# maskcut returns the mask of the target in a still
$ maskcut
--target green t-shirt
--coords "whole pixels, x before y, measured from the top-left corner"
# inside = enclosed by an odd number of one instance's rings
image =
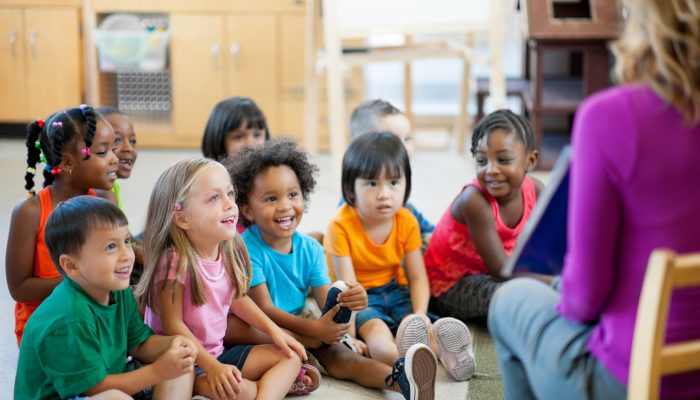
[[[118,181],[116,179],[113,184],[112,191],[115,195],[117,202],[118,209],[119,208],[123,210],[122,206],[121,195],[120,185]]]
[[[95,301],[76,283],[65,276],[63,282],[57,286],[49,297],[41,304],[30,318],[26,326],[20,348],[14,395],[16,399],[44,399],[65,398],[83,393],[102,381],[106,375],[124,373],[127,350],[135,348],[154,333],[143,321],[130,288],[112,292],[112,304],[105,306]]]

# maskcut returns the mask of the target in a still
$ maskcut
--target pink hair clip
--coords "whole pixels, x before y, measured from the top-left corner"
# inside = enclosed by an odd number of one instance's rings
[[[51,169],[51,174],[54,175],[58,175],[62,172],[61,168],[57,167],[55,167]]]
[[[57,127],[57,126],[62,128],[63,124],[62,126],[62,122],[52,122],[52,127]]]
[[[182,209],[182,205],[179,203],[175,203],[173,209],[175,211],[181,211]]]
[[[83,147],[81,150],[82,154],[86,157],[89,157],[90,155],[90,149],[87,147]]]

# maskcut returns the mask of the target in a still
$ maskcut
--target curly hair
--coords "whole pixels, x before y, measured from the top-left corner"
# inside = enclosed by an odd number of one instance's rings
[[[309,198],[315,187],[316,183],[315,176],[320,169],[309,161],[307,154],[297,148],[295,141],[285,138],[271,139],[261,146],[248,147],[235,155],[222,161],[230,174],[237,192],[236,201],[239,206],[249,204],[249,195],[252,190],[256,176],[271,167],[286,165],[294,171],[298,180],[306,208]],[[250,222],[241,215],[241,220],[245,226],[251,226]]]
[[[613,44],[612,48],[616,57],[615,74],[619,82],[644,82],[651,86],[656,93],[684,115],[687,122],[694,124],[700,122],[700,49],[700,5],[697,0],[627,0],[623,2],[629,11],[629,16],[624,33],[618,41]]]

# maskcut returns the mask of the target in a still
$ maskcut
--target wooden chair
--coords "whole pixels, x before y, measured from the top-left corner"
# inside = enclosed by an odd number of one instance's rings
[[[635,328],[631,359],[627,398],[636,400],[659,398],[661,377],[674,374],[700,369],[700,339],[665,344],[665,335],[671,295],[674,289],[700,286],[700,253],[678,255],[668,250],[656,250],[651,254],[642,289]]]
[[[409,61],[424,58],[458,57],[465,61],[465,65],[460,93],[459,114],[456,118],[454,130],[458,136],[458,144],[462,152],[466,132],[466,112],[470,75],[469,63],[473,61],[473,50],[471,45],[474,35],[480,33],[488,37],[491,50],[490,59],[492,103],[499,106],[505,105],[505,85],[501,57],[501,1],[459,0],[311,0],[307,3],[306,34],[305,84],[306,88],[304,133],[306,150],[313,154],[317,152],[318,100],[318,65],[326,68],[327,82],[328,122],[332,160],[333,175],[339,185],[342,156],[347,144],[347,125],[343,69],[371,62],[388,61]],[[402,46],[371,47],[367,39],[377,35],[401,35],[407,39]],[[361,40],[364,44],[360,51],[344,49],[344,42]],[[321,40],[319,21],[323,21],[323,42]],[[361,20],[351,19],[347,15],[362,15]],[[410,118],[410,103],[406,108]]]

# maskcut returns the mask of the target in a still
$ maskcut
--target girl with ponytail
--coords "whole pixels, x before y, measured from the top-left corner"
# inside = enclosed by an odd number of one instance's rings
[[[44,227],[50,213],[58,203],[80,195],[97,195],[115,202],[111,189],[116,176],[119,161],[114,153],[114,132],[109,123],[88,105],[77,107],[57,112],[44,120],[40,118],[27,125],[27,167],[25,173],[25,188],[28,192],[28,198],[20,202],[13,210],[8,238],[6,257],[6,273],[9,290],[15,302],[16,336],[19,345],[26,321],[39,304],[49,295],[62,278],[52,262],[44,240]],[[37,193],[34,189],[34,176],[43,175],[43,189]]]

